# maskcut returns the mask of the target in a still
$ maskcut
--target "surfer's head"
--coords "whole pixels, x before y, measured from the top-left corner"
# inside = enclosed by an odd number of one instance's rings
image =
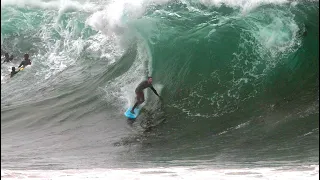
[[[15,72],[15,67],[12,67],[12,71]]]
[[[151,84],[152,82],[152,77],[150,75],[148,78],[148,83]]]
[[[29,54],[24,54],[24,58],[27,59],[29,58]]]
[[[9,58],[9,54],[7,53],[5,53],[5,58]]]

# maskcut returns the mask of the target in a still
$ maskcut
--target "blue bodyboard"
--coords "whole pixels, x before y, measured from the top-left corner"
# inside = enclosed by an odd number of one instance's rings
[[[139,108],[135,108],[134,110],[135,114],[133,114],[129,111],[131,111],[132,107],[129,107],[124,114],[127,118],[131,119],[135,119],[139,114],[140,110]]]

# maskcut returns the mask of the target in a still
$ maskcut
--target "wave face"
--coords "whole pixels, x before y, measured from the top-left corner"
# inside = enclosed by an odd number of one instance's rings
[[[79,1],[3,0],[1,4],[1,50],[15,56],[12,62],[1,65],[1,169],[49,169],[131,167],[146,167],[154,165],[200,165],[228,167],[233,166],[250,167],[304,164],[318,165],[319,153],[319,32],[319,1],[251,0],[247,1],[227,0],[182,0],[178,1],[160,0]],[[147,91],[147,100],[140,115],[131,128],[122,114],[134,102],[134,90],[137,84],[149,75],[153,76],[155,89],[162,94],[163,101],[159,101],[151,91]],[[18,66],[24,53],[29,53],[33,64],[12,78],[8,77],[12,66]]]

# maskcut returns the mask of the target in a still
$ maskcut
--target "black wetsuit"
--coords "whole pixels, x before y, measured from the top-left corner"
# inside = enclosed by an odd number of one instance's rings
[[[141,92],[143,92],[143,90],[149,87],[150,87],[153,92],[158,96],[159,96],[155,89],[154,88],[152,84],[149,84],[147,80],[146,80],[142,82],[141,82],[135,90],[136,93]]]
[[[27,65],[31,65],[31,60],[29,59],[25,60],[24,59],[18,67],[19,69],[21,66],[26,67]]]
[[[131,111],[132,112],[134,112],[134,110],[138,105],[143,103],[145,99],[144,96],[143,90],[149,87],[156,95],[160,97],[156,90],[154,88],[152,84],[148,83],[148,81],[146,80],[144,81],[142,81],[135,90],[137,101],[133,107]]]
[[[9,58],[5,58],[4,62],[8,62],[12,61],[13,58],[7,57]]]
[[[12,77],[17,73],[20,71],[12,71],[10,77]]]

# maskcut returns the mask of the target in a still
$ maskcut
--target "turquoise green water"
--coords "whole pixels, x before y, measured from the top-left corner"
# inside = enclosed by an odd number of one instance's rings
[[[89,167],[133,165],[135,161],[142,166],[145,162],[164,163],[181,160],[187,165],[189,160],[200,160],[205,164],[209,162],[221,165],[245,164],[250,167],[265,162],[266,166],[280,162],[286,164],[296,163],[317,164],[319,156],[319,67],[319,7],[318,2],[264,3],[227,1],[222,5],[194,1],[172,2],[122,1],[110,3],[94,1],[90,2],[70,1],[64,4],[53,1],[10,4],[3,0],[1,8],[1,50],[17,57],[12,63],[1,65],[1,122],[2,136],[8,145],[1,151],[8,154],[4,160],[2,168],[13,167],[28,168],[28,158],[17,165],[10,163],[14,156],[18,156],[13,147],[20,146],[30,158],[41,158],[46,165],[49,156],[73,163],[60,162],[47,168],[74,167],[84,159]],[[133,104],[135,86],[148,75],[153,76],[155,87],[164,99],[162,103],[149,91],[144,109],[132,128],[128,131],[123,114],[127,107]],[[17,66],[26,51],[30,54],[33,64],[10,80],[7,76],[12,66]],[[29,154],[44,146],[43,154]],[[151,124],[151,130],[144,131],[144,124]],[[36,142],[24,144],[25,138]],[[58,142],[65,145],[49,146]],[[8,141],[10,136],[16,141]],[[132,130],[138,133],[128,134]],[[37,169],[43,166],[33,165]],[[42,139],[43,135],[51,138]]]

